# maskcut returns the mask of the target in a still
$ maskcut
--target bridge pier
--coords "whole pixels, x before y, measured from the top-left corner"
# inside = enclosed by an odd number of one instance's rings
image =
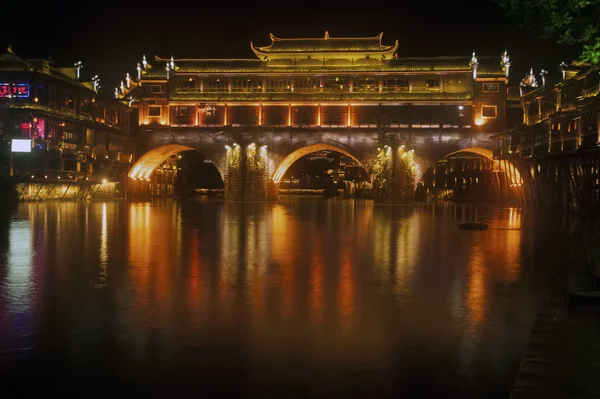
[[[382,149],[378,150],[378,155],[373,168],[373,172],[375,176],[374,182],[375,196],[375,201],[379,203],[396,204],[403,204],[412,203],[414,199],[414,151],[406,151],[404,145],[387,145]]]
[[[224,182],[225,190],[225,199],[233,201],[263,201],[273,198],[269,194],[270,182],[268,168],[268,158],[266,146],[258,147],[255,143],[239,145],[235,144],[231,147],[227,146]]]

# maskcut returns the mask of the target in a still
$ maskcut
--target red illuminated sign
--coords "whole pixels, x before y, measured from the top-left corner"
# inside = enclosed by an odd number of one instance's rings
[[[25,98],[30,96],[30,87],[28,84],[20,83],[22,84],[6,83],[0,83],[0,98],[7,97]]]

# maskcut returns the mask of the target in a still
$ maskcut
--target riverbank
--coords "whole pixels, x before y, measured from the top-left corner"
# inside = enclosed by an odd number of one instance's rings
[[[511,393],[511,399],[548,398],[596,398],[600,397],[600,321],[600,302],[598,288],[595,283],[595,252],[600,251],[600,235],[590,227],[580,225],[570,237],[568,267],[558,265],[553,270],[547,295],[544,299],[532,329],[527,351],[521,360],[518,374]]]

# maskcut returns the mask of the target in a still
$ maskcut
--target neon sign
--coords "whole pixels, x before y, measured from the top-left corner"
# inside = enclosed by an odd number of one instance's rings
[[[0,83],[0,98],[9,97],[26,98],[30,96],[30,88],[29,84],[21,83],[16,84],[14,83]]]

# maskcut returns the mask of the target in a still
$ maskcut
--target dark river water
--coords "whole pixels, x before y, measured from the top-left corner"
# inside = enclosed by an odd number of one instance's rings
[[[528,228],[521,210],[471,205],[382,206],[368,201],[280,198],[280,202],[243,204],[212,201],[137,203],[24,203],[0,216],[0,394],[3,398],[62,395],[85,397],[243,397],[420,397],[507,398],[544,292],[550,265],[561,260],[551,234]],[[459,230],[456,225],[465,219],[489,222],[489,231],[477,232]]]

